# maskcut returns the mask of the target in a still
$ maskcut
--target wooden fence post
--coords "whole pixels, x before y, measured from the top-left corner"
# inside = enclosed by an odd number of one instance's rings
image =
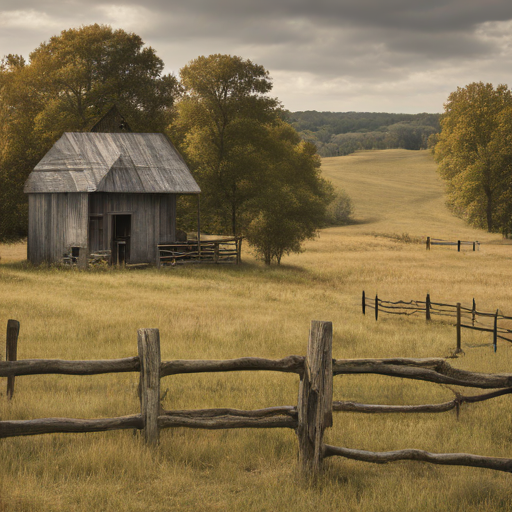
[[[375,319],[377,322],[378,318],[378,308],[379,304],[378,299],[378,295],[376,295],[375,298]]]
[[[457,303],[457,324],[456,328],[457,336],[457,347],[455,353],[456,354],[457,354],[462,352],[461,345],[461,303]]]
[[[431,248],[431,241],[430,237],[427,237],[426,244],[426,250],[430,250]]]
[[[473,252],[477,251],[476,250],[476,242],[473,242]]]
[[[160,411],[160,365],[161,363],[159,329],[138,329],[138,353],[140,361],[140,393],[141,411],[144,427],[144,436],[145,440],[148,444],[153,445],[157,443],[159,435],[158,426],[158,418]]]
[[[323,455],[323,437],[325,429],[332,426],[333,373],[332,366],[332,322],[312,321],[309,337],[307,353],[304,365],[304,372],[301,377],[298,400],[298,427],[297,432],[299,440],[299,462],[304,475],[318,475],[322,467]]]
[[[472,314],[472,326],[474,326],[476,317],[476,303],[474,298],[473,297]]]
[[[430,296],[431,295],[427,294],[426,299],[426,320],[429,321],[431,320],[431,316],[430,311],[431,305]]]
[[[20,323],[18,321],[10,319],[7,324],[6,343],[6,361],[17,361],[17,346],[20,327]],[[9,376],[7,379],[7,397],[10,401],[13,397],[14,392],[15,376]]]
[[[364,316],[365,314],[365,309],[366,303],[365,296],[365,292],[363,289],[362,296],[362,312]]]
[[[497,352],[497,335],[498,315],[498,311],[497,309],[494,318],[493,341],[494,351],[495,352]]]
[[[461,246],[461,242],[462,241],[458,240],[458,252],[460,252]]]

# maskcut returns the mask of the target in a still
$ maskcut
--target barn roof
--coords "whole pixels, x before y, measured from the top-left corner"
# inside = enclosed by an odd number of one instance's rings
[[[162,134],[128,133],[68,132],[63,135],[36,166],[25,183],[24,193],[83,192],[163,193],[198,194],[200,190],[183,159],[166,136]]]

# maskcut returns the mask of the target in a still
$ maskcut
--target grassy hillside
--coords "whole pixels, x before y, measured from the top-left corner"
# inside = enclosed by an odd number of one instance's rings
[[[500,237],[469,229],[447,212],[430,154],[392,149],[324,160],[324,174],[347,190],[355,202],[357,225],[325,229],[301,254],[285,258],[282,267],[266,268],[246,252],[242,266],[131,270],[118,269],[89,271],[26,266],[23,246],[0,246],[0,323],[16,317],[21,323],[19,358],[95,359],[137,355],[136,330],[142,327],[160,328],[163,359],[256,356],[275,358],[305,353],[311,319],[334,322],[334,357],[431,357],[448,355],[455,347],[455,328],[448,322],[382,315],[378,322],[360,312],[360,291],[390,299],[422,299],[428,291],[435,300],[469,303],[474,296],[480,308],[512,314],[510,287],[512,276],[511,247],[499,244]],[[132,432],[48,435],[0,440],[0,511],[138,510],[209,511],[215,510],[274,511],[447,511],[511,510],[512,494],[509,475],[483,470],[406,462],[380,466],[338,459],[328,461],[327,470],[318,485],[306,485],[296,474],[297,441],[292,431],[269,430],[209,431],[180,429],[162,431],[160,447],[149,451]],[[336,413],[326,441],[330,444],[378,451],[406,448],[512,457],[511,398],[505,396],[486,403],[463,406],[459,421],[454,414],[382,415]],[[59,416],[91,418],[138,413],[135,373],[89,377],[37,376],[17,378],[14,402],[5,400],[5,379],[0,384],[0,418],[4,420]],[[168,376],[162,381],[163,405],[168,409],[215,407],[255,408],[296,404],[298,384],[296,376],[268,373]],[[414,404],[443,402],[454,397],[450,389],[432,384],[374,376],[336,377],[334,399],[371,403]],[[487,333],[463,332],[464,356],[449,363],[461,368],[487,372],[512,372],[512,349],[502,341],[494,355]],[[406,242],[422,235],[483,240],[481,251],[457,253],[453,248],[434,248],[428,253],[422,244]]]
[[[414,236],[453,237],[463,237],[489,240],[489,236],[484,232],[476,233],[461,220],[453,217],[446,207],[443,194],[444,184],[436,173],[435,164],[429,151],[384,150],[360,152],[342,157],[327,158],[323,160],[323,172],[335,185],[345,189],[353,199],[355,206],[355,219],[357,223],[366,225],[364,231],[407,233]]]

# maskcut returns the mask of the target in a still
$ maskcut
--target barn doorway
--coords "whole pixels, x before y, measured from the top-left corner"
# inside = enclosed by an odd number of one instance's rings
[[[131,222],[131,215],[125,214],[120,215],[112,215],[112,223],[113,221],[112,230],[113,235],[112,246],[112,256],[113,264],[123,265],[124,264],[129,263],[130,253]]]

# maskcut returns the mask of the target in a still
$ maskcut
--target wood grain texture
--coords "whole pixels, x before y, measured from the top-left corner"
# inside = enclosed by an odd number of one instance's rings
[[[253,410],[244,410],[228,408],[199,409],[195,410],[161,410],[161,415],[177,417],[192,418],[212,418],[226,416],[253,418],[267,418],[277,416],[287,416],[296,419],[298,414],[296,406],[277,406],[268,408]]]
[[[56,433],[76,433],[95,432],[126,429],[143,429],[143,420],[141,415],[131,415],[113,418],[95,419],[48,418],[29,420],[18,420],[0,421],[0,438]]]
[[[512,459],[488,457],[462,453],[440,454],[435,454],[421,450],[409,449],[387,452],[374,452],[337,447],[329,445],[323,445],[323,451],[324,457],[339,456],[361,461],[381,464],[403,460],[410,460],[426,462],[443,465],[450,465],[465,466],[483,468],[512,473]]]
[[[333,364],[334,375],[349,374],[363,374],[368,373],[420,380],[443,384],[449,384],[469,387],[484,388],[503,388],[512,387],[512,374],[487,374],[462,370],[454,368],[443,359],[433,358],[421,359],[394,358],[396,359],[367,359],[335,360]]]
[[[300,381],[298,399],[298,425],[297,432],[299,444],[299,461],[302,471],[306,474],[316,475],[321,471],[323,456],[322,448],[325,429],[332,426],[332,395],[333,391],[332,352],[332,322],[312,321],[311,326],[307,354],[304,366],[304,372]]]
[[[333,401],[333,411],[355,412],[364,413],[440,413],[449,411],[454,409],[458,409],[463,403],[473,403],[480,402],[512,393],[512,388],[509,388],[489,393],[473,396],[465,396],[459,395],[450,401],[439,404],[411,405],[388,405],[364,404],[348,401]]]
[[[21,360],[14,362],[0,361],[0,377],[6,377],[20,375],[55,374],[80,375],[90,375],[110,373],[135,372],[140,371],[139,357],[121,359],[82,361],[31,359],[33,360]]]
[[[160,411],[160,368],[161,364],[160,353],[160,341],[158,329],[138,329],[138,346],[140,365],[140,391],[141,413],[144,423],[144,436],[146,443],[153,445],[157,444],[159,437],[158,418]]]
[[[199,194],[200,190],[186,164],[168,138],[162,134],[126,133],[69,133],[63,135],[36,166],[25,184],[25,193],[40,193],[91,192],[98,191],[120,193],[172,193]]]
[[[162,362],[161,367],[161,377],[178,374],[208,372],[241,371],[275,371],[301,374],[303,371],[305,357],[292,355],[279,360],[275,360],[253,357],[249,357],[227,360],[178,360]]]
[[[43,262],[62,262],[63,255],[69,251],[71,247],[78,247],[86,249],[88,244],[88,199],[86,193],[42,193],[42,194],[29,194],[29,218],[27,256],[30,262],[37,265]]]
[[[211,430],[243,428],[291,428],[293,429],[297,427],[297,420],[288,416],[255,417],[247,416],[241,416],[223,415],[212,417],[189,417],[169,414],[158,418],[158,426],[162,429],[166,428],[179,427],[207,429]]]

